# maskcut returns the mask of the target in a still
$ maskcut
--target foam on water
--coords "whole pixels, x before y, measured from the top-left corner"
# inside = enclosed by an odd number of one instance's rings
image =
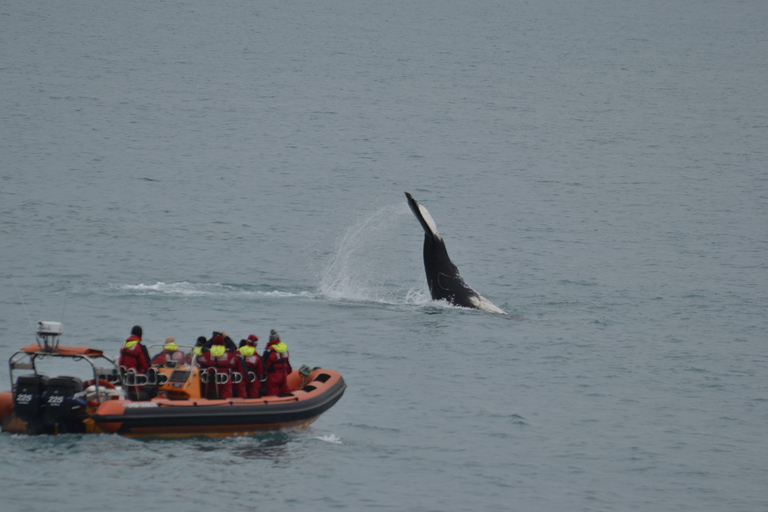
[[[334,444],[342,444],[342,442],[341,438],[333,434],[328,434],[324,435],[315,437],[315,439],[329,443]]]
[[[272,291],[260,291],[246,290],[241,287],[216,283],[194,283],[186,282],[170,283],[158,282],[150,285],[144,284],[132,285],[128,284],[118,285],[111,285],[108,289],[117,290],[142,295],[163,295],[185,297],[200,297],[207,296],[236,299],[269,297],[276,298],[291,298],[296,297],[311,298],[315,296],[314,292],[307,291],[295,293],[276,290]]]

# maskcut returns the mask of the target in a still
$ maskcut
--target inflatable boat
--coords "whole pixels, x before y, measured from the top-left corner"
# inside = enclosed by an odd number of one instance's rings
[[[288,377],[289,393],[255,398],[210,398],[210,388],[233,376],[199,369],[193,359],[188,363],[170,362],[154,366],[145,374],[136,374],[117,367],[114,361],[99,350],[83,347],[60,346],[61,324],[54,322],[38,322],[38,343],[23,348],[11,356],[9,362],[12,391],[0,392],[0,426],[4,432],[23,433],[31,435],[73,433],[114,433],[129,437],[146,436],[172,438],[195,436],[217,437],[251,435],[260,431],[307,427],[342,398],[346,385],[341,375],[333,370],[303,367],[292,372]],[[86,364],[87,378],[71,376],[48,377],[37,369],[46,360],[64,360]],[[150,389],[154,398],[130,400],[128,390]]]

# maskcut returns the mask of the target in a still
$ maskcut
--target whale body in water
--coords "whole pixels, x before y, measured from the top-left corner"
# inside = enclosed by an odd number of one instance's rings
[[[425,231],[423,254],[426,275],[431,296],[435,300],[445,300],[455,305],[495,313],[505,314],[505,312],[478,293],[466,284],[460,275],[459,271],[448,255],[444,241],[438,231],[435,223],[428,211],[407,192],[405,192],[409,206]]]

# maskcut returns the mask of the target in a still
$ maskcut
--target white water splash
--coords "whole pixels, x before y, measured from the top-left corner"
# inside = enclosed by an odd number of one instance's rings
[[[336,253],[322,273],[319,288],[320,293],[329,298],[338,300],[367,301],[389,304],[425,304],[430,301],[423,275],[423,268],[420,268],[421,240],[406,247],[402,245],[404,222],[410,215],[410,211],[402,205],[389,205],[371,214],[349,228],[338,245]]]
[[[342,444],[342,442],[341,438],[333,434],[328,434],[326,435],[318,436],[314,437],[315,439],[333,444]]]

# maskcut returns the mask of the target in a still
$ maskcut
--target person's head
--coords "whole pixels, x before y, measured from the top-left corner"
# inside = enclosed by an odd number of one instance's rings
[[[281,340],[279,334],[275,331],[277,330],[272,329],[270,333],[269,340],[267,343],[267,348],[272,348],[278,345],[284,345]]]
[[[246,340],[245,340],[248,345],[255,347],[257,346],[258,338],[255,334],[250,334]]]
[[[176,344],[174,336],[168,336],[165,341],[164,348],[164,350],[170,352],[174,352],[178,350],[178,345]]]
[[[142,327],[137,325],[132,328],[131,333],[132,336],[136,336],[140,338],[142,337],[143,333]]]
[[[213,338],[212,341],[213,345],[224,345],[225,341],[224,337],[221,333],[217,333]]]
[[[207,340],[204,336],[199,336],[196,341],[196,342],[195,346],[198,347],[204,346]]]

